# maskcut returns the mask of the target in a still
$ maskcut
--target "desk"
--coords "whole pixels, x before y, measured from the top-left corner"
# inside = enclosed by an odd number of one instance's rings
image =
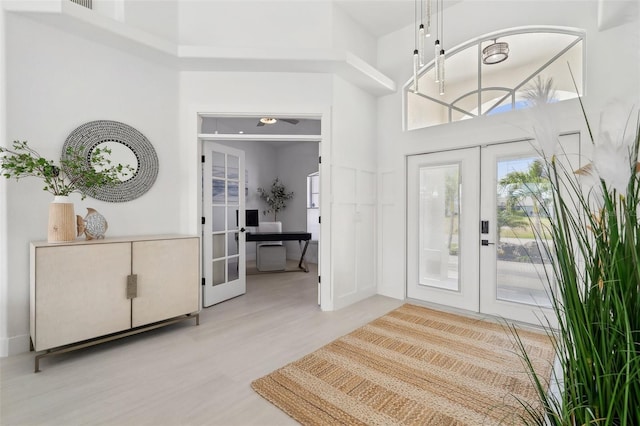
[[[305,257],[309,242],[311,239],[311,233],[305,232],[255,232],[257,233],[246,232],[246,242],[264,242],[287,241],[298,241],[301,249],[301,254],[298,266],[298,268],[302,269],[307,273],[309,269]],[[303,248],[302,241],[306,241]]]

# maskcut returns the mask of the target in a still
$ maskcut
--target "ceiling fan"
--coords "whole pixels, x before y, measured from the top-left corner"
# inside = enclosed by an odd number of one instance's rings
[[[260,118],[257,124],[258,127],[263,126],[269,124],[274,124],[278,121],[282,121],[290,124],[295,125],[299,123],[299,120],[295,119],[291,119],[281,118],[277,119],[272,117],[262,117],[264,118]]]

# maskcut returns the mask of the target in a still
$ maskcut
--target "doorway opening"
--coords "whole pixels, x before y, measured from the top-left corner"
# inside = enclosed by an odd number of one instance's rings
[[[251,291],[253,281],[283,280],[313,282],[318,297],[313,300],[320,302],[321,287],[318,281],[320,257],[318,251],[320,245],[319,236],[312,241],[303,234],[310,234],[307,228],[307,175],[320,172],[320,119],[305,117],[233,117],[199,113],[199,140],[202,150],[205,167],[218,167],[218,176],[210,176],[209,170],[202,170],[202,212],[205,224],[210,220],[212,227],[203,224],[203,305],[207,307]],[[285,202],[286,208],[275,208],[261,199],[259,188],[269,192],[276,181],[288,193],[293,193],[293,197]],[[265,232],[262,225],[279,224],[283,241],[256,242],[256,236]],[[224,159],[235,168],[231,175],[227,169],[223,183],[221,167]],[[205,159],[210,152],[219,157],[217,166]],[[235,286],[235,291],[221,291],[213,287],[225,287]],[[210,189],[218,199],[210,205]],[[210,250],[207,245],[219,244]],[[227,152],[226,157],[219,155],[222,151]],[[257,223],[250,223],[257,216]]]

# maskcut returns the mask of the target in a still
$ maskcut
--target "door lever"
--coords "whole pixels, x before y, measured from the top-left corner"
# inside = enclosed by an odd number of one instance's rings
[[[482,246],[495,245],[495,243],[492,243],[485,239],[483,239],[482,238],[481,243]]]

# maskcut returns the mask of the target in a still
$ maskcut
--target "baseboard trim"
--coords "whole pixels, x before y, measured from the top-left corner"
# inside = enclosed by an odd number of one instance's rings
[[[4,338],[0,339],[0,357],[5,357],[15,355],[22,353],[29,352],[30,348],[29,339],[29,334],[15,336],[8,338]]]

